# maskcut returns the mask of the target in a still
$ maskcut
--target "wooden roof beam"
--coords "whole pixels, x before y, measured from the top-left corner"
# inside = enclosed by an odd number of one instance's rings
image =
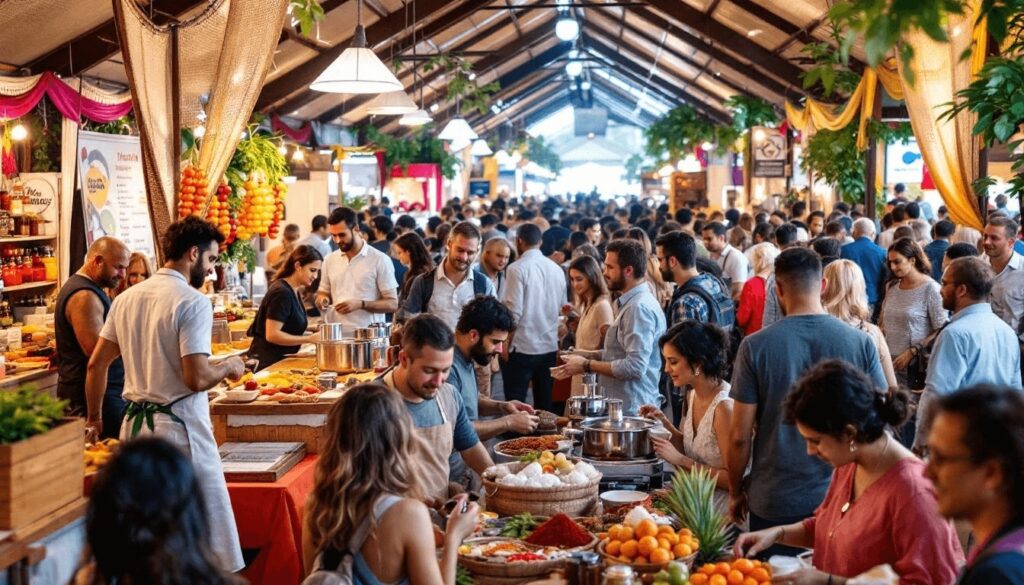
[[[528,116],[539,109],[550,106],[553,102],[560,101],[568,105],[568,90],[563,86],[557,86],[527,102],[522,102],[511,107],[507,110],[503,110],[500,114],[493,115],[482,120],[474,126],[478,134],[484,134],[505,122]]]

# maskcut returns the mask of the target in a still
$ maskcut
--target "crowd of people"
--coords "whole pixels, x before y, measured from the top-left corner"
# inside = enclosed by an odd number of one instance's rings
[[[773,213],[679,209],[637,200],[624,207],[592,195],[570,198],[451,202],[434,217],[397,216],[382,202],[360,211],[341,207],[314,219],[308,237],[286,228],[290,239],[271,262],[275,275],[250,332],[260,369],[276,362],[312,338],[305,332],[309,314],[352,328],[387,319],[395,321],[399,362],[376,382],[350,389],[329,414],[330,445],[318,464],[315,490],[306,511],[306,567],[334,569],[354,550],[352,569],[365,582],[454,582],[454,548],[468,532],[475,507],[460,498],[448,518],[439,567],[430,530],[431,508],[440,508],[493,463],[485,441],[500,435],[532,432],[544,411],[561,413],[565,396],[555,391],[555,380],[567,380],[569,395],[582,393],[581,375],[596,372],[603,395],[622,400],[625,412],[663,421],[671,438],[653,440],[657,454],[675,468],[707,467],[718,481],[717,503],[745,532],[736,543],[737,555],[792,554],[796,547],[813,548],[813,566],[787,578],[792,583],[838,584],[878,564],[888,564],[910,583],[1024,583],[1024,400],[1021,359],[1024,330],[1024,248],[1018,218],[999,208],[990,212],[982,230],[952,224],[941,207],[933,218],[919,201],[892,200],[879,224],[841,202],[827,213],[799,203]],[[79,277],[65,285],[57,320],[75,334],[57,342],[75,348],[78,367],[68,372],[66,395],[77,397],[93,434],[156,434],[187,449],[209,527],[210,560],[226,575],[241,563],[222,475],[215,479],[203,423],[205,402],[191,398],[220,380],[242,375],[240,359],[209,366],[209,302],[193,289],[212,268],[220,235],[192,217],[172,226],[164,243],[167,265],[110,301],[103,293],[129,270],[128,251],[111,239],[96,242]],[[129,580],[129,569],[94,551],[96,570],[109,582]],[[82,335],[71,306],[88,306],[92,336]],[[973,534],[968,548],[948,520],[959,520]]]

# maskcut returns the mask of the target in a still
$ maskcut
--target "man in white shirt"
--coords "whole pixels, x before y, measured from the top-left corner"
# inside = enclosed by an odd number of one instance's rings
[[[205,503],[212,551],[220,568],[229,572],[241,570],[244,565],[235,522],[209,414],[209,401],[206,391],[224,379],[238,379],[245,372],[241,358],[233,357],[214,364],[210,363],[213,315],[210,300],[196,290],[214,270],[224,237],[215,226],[197,217],[190,216],[169,226],[162,243],[167,261],[154,275],[117,296],[111,307],[88,365],[86,375],[87,439],[94,439],[102,427],[102,403],[109,367],[117,357],[123,356],[125,375],[123,396],[128,404],[120,439],[129,440],[140,434],[156,435],[182,449],[191,458]]]
[[[1016,222],[1006,217],[993,214],[984,229],[982,245],[995,275],[994,281],[990,297],[993,312],[1011,327],[1017,335],[1022,335],[1021,322],[1024,315],[1024,257],[1013,250],[1018,226]]]
[[[878,237],[877,244],[884,249],[888,250],[894,240],[895,231],[900,227],[909,225],[906,206],[901,204],[893,207],[891,214],[893,222],[891,226],[882,232]]]
[[[384,313],[397,311],[397,284],[391,259],[371,246],[362,238],[356,211],[346,207],[337,207],[328,218],[328,230],[339,249],[325,257],[321,274],[321,280],[316,297],[316,305],[322,311],[327,322],[343,323],[346,337],[353,329],[366,327],[372,323],[384,321]]]
[[[749,262],[744,254],[729,244],[726,237],[728,231],[724,224],[717,222],[713,222],[703,227],[702,235],[705,245],[712,257],[722,269],[722,277],[729,285],[732,298],[738,300],[744,284],[749,277]]]
[[[508,267],[503,301],[512,312],[518,326],[512,338],[509,354],[502,364],[502,375],[506,400],[524,400],[532,381],[535,408],[551,410],[552,380],[549,369],[555,366],[558,346],[558,330],[560,309],[567,301],[567,288],[565,274],[561,268],[541,253],[542,234],[540,228],[531,223],[524,223],[518,227],[516,243],[520,258]]]
[[[454,331],[464,307],[477,295],[495,296],[495,287],[490,278],[472,267],[480,248],[481,235],[478,228],[467,220],[455,225],[447,241],[447,253],[440,266],[415,278],[402,307],[396,315],[396,321],[403,322],[420,313],[429,313],[441,319]]]
[[[323,215],[316,215],[312,221],[312,232],[296,243],[296,247],[300,245],[306,245],[314,247],[320,253],[322,258],[326,258],[331,252],[331,247],[328,241],[329,236],[328,229],[328,218]]]

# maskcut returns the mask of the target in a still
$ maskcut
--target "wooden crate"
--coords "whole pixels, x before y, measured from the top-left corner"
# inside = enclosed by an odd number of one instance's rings
[[[334,403],[329,402],[285,404],[278,403],[256,402],[245,404],[232,404],[215,401],[211,405],[211,417],[215,438],[219,446],[227,442],[301,442],[305,444],[307,453],[316,454],[323,452],[327,439],[327,415]],[[291,417],[318,417],[323,421],[315,427],[304,424],[289,424]]]
[[[13,444],[0,445],[0,530],[11,530],[31,523],[81,498],[83,494],[84,458],[84,419],[70,419],[47,432]]]

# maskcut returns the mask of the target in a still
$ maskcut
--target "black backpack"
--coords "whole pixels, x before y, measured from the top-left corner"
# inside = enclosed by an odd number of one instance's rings
[[[681,294],[692,293],[700,297],[708,307],[708,322],[715,324],[731,332],[735,327],[735,304],[728,293],[729,287],[719,278],[712,274],[704,273],[719,283],[719,293],[712,293],[693,281],[697,279],[692,279],[683,285]]]
[[[423,303],[419,310],[420,313],[427,313],[429,302],[433,295],[436,272],[440,267],[436,267],[428,273],[423,274],[416,278],[424,278],[424,288]],[[473,283],[474,295],[487,295],[487,283],[489,278],[479,270],[472,269],[473,275]]]

